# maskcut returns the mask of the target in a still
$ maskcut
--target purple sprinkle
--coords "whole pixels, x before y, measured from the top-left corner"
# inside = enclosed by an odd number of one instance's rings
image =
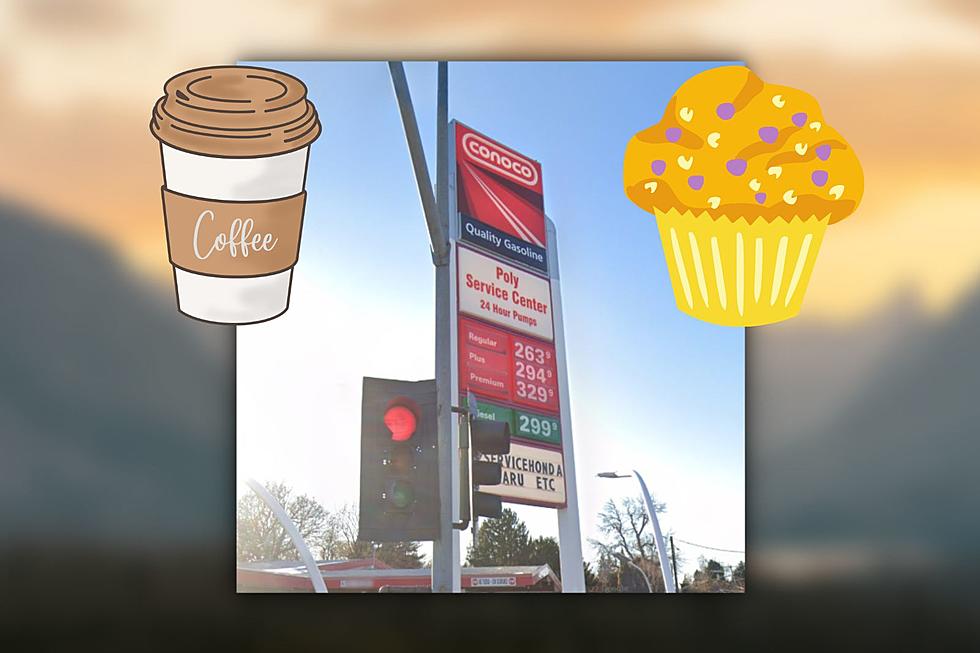
[[[831,148],[829,144],[824,144],[819,146],[814,150],[818,158],[822,160],[827,160],[829,157],[831,152]]]
[[[758,130],[759,135],[762,141],[770,144],[775,142],[778,136],[778,130],[774,127],[770,126],[766,126]]]
[[[823,170],[816,170],[812,173],[811,178],[814,184],[819,187],[823,187],[827,183],[828,179],[828,173]]]
[[[654,174],[658,176],[663,174],[665,170],[666,166],[666,162],[663,160],[654,160],[651,164],[651,169]]]
[[[680,128],[674,127],[666,129],[666,137],[668,141],[673,142],[677,142],[681,136],[681,132]]]
[[[765,202],[766,198],[766,193],[762,192],[760,192],[755,195],[755,199],[757,203],[762,204]]]
[[[735,106],[731,103],[722,103],[716,108],[716,112],[719,117],[724,120],[728,120],[732,118],[735,112]]]
[[[727,162],[726,165],[727,170],[734,176],[739,176],[743,174],[747,167],[747,162],[743,159],[732,159]]]
[[[800,112],[793,115],[791,119],[794,125],[798,127],[802,127],[805,125],[807,118],[807,114],[803,112]]]
[[[688,178],[688,183],[691,188],[695,190],[698,190],[702,188],[704,181],[704,177],[700,175],[693,175]]]

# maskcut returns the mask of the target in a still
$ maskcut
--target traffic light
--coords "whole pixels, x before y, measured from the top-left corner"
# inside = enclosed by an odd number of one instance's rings
[[[439,536],[439,484],[437,450],[436,389],[434,380],[414,382],[364,377],[363,382],[362,407],[359,521],[358,540],[381,542],[433,540]]]
[[[482,460],[481,457],[499,456],[508,454],[510,450],[510,427],[508,422],[479,418],[475,400],[471,393],[468,397],[469,411],[469,440],[471,452],[470,469],[470,502],[463,501],[464,519],[481,517],[498,518],[502,515],[502,503],[500,497],[489,493],[478,491],[480,486],[497,485],[501,483],[502,471],[502,464],[493,460]],[[466,514],[471,506],[472,514]]]

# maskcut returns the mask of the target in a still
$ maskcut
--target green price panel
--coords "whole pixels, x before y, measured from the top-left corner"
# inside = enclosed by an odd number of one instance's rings
[[[514,411],[513,435],[545,443],[557,445],[561,443],[560,424],[558,418],[544,416],[519,410]]]
[[[478,400],[477,405],[479,419],[486,419],[507,422],[510,426],[512,433],[515,428],[514,415],[514,410]]]
[[[484,401],[477,401],[478,418],[508,422],[513,436],[555,445],[561,445],[560,424],[558,418],[545,416],[517,409],[508,408]]]

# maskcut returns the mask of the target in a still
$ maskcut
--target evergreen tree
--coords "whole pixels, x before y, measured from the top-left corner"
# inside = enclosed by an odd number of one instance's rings
[[[558,542],[554,537],[538,537],[530,540],[530,555],[527,564],[537,565],[548,564],[557,576],[561,579],[560,558],[560,550]]]
[[[500,518],[481,521],[477,537],[470,545],[467,556],[467,565],[476,567],[487,566],[509,566],[530,564],[532,553],[531,541],[527,528],[514,511],[509,509],[504,509]]]
[[[583,563],[583,567],[586,590],[586,592],[603,592],[599,578],[593,571],[591,566],[587,561]]]
[[[745,561],[741,561],[733,568],[733,582],[739,583],[744,585],[745,581]]]
[[[386,542],[377,544],[374,553],[377,559],[396,569],[414,569],[423,567],[424,561],[419,542]]]
[[[690,579],[686,580],[683,586],[683,591],[688,592],[744,592],[744,561],[732,569],[731,580],[726,577],[725,567],[718,561],[701,557],[699,561],[699,567]]]

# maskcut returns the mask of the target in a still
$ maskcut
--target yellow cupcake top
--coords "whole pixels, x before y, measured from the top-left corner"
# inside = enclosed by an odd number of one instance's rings
[[[863,195],[863,172],[854,151],[838,132],[825,123],[817,101],[809,94],[789,87],[767,84],[745,66],[727,66],[707,70],[687,80],[672,97],[660,122],[634,135],[627,146],[624,163],[624,180],[627,197],[647,211],[689,210],[734,220],[743,217],[749,220],[818,216],[834,223],[853,213]]]

